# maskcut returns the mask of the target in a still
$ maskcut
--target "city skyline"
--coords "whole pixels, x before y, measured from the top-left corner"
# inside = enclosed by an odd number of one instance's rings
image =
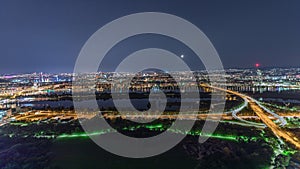
[[[129,168],[216,169],[260,169],[264,168],[291,169],[300,167],[300,49],[300,0],[264,0],[245,1],[233,0],[226,1],[206,0],[154,0],[150,1],[130,0],[53,0],[49,1],[27,0],[1,0],[0,5],[0,158],[0,169],[17,169],[21,168],[40,169],[108,168],[117,169]]]

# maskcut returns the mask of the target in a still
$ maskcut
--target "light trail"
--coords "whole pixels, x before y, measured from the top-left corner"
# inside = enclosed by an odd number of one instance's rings
[[[300,149],[300,144],[298,138],[293,134],[282,129],[273,122],[267,114],[269,114],[278,119],[281,121],[281,125],[285,125],[286,123],[285,119],[277,114],[274,113],[262,105],[256,100],[246,95],[233,91],[225,89],[207,85],[203,84],[201,84],[201,86],[218,90],[224,91],[238,96],[244,99],[246,103],[250,105],[250,106],[261,120],[262,120],[265,125],[268,126],[277,137],[282,138],[288,142],[294,145],[299,149]],[[45,117],[41,117],[44,116],[50,118],[57,116],[59,114],[40,114],[38,115],[30,115],[26,117],[22,116],[17,117],[17,120],[27,120],[25,119],[39,120]],[[186,119],[195,118],[194,114],[187,114],[183,116],[175,116],[171,115],[161,116],[164,118],[169,119],[176,118],[174,117],[181,119]],[[30,88],[28,89],[17,93],[12,97],[13,99],[26,93],[35,92],[41,92],[41,88],[40,90]],[[65,114],[59,116],[64,117],[72,117],[76,118],[77,115],[73,114]],[[52,86],[43,86],[42,90],[45,90],[50,88]],[[206,115],[199,115],[198,118],[201,119],[205,118]],[[212,115],[213,118],[215,116],[216,120],[220,117],[218,115]],[[132,116],[129,118],[141,118],[138,116]],[[229,119],[229,118],[225,116],[221,116],[225,118]],[[236,109],[238,110],[233,111],[236,112],[241,109]],[[241,106],[245,108],[246,105]],[[148,117],[151,118],[157,118],[155,117]],[[143,117],[145,117],[144,114]]]
[[[270,120],[266,114],[265,114],[263,109],[258,106],[255,102],[250,102],[250,106],[256,113],[260,118],[272,131],[275,135],[281,138],[282,138],[288,142],[289,142],[295,146],[299,149],[300,149],[300,144],[298,138],[296,138],[296,136],[289,132],[285,131],[277,126],[271,119]]]
[[[293,134],[284,130],[279,127],[265,114],[266,108],[261,105],[254,99],[246,95],[233,91],[230,90],[217,87],[205,85],[206,84],[202,84],[202,86],[207,87],[211,87],[211,88],[223,91],[234,94],[240,97],[248,100],[250,106],[257,115],[264,123],[264,124],[268,126],[271,130],[277,137],[281,138],[290,143],[299,149],[300,149],[300,144],[298,138]]]

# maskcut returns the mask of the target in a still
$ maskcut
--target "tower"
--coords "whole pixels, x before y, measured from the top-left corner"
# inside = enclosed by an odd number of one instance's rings
[[[259,68],[261,65],[258,63],[255,64],[256,70],[258,81],[258,89],[261,94],[263,92],[262,81],[263,80],[262,77],[262,72]]]

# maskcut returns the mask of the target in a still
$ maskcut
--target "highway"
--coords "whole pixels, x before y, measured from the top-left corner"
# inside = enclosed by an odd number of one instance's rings
[[[245,120],[249,125],[253,125],[259,127],[265,127],[265,126],[269,127],[274,134],[278,137],[292,144],[300,150],[300,144],[298,138],[292,133],[286,131],[279,127],[284,125],[287,123],[285,119],[277,114],[271,111],[262,105],[256,100],[244,94],[240,93],[230,90],[208,85],[206,84],[201,84],[202,87],[206,87],[227,92],[228,93],[233,94],[240,97],[244,99],[245,103],[241,107],[231,111],[232,113],[232,117],[228,116],[229,115],[222,116],[222,120],[232,120],[232,118],[238,119],[244,122]],[[14,117],[17,120],[28,120],[33,121],[60,117],[61,118],[67,118],[71,117],[76,119],[77,118],[84,118],[88,115],[83,115],[80,117],[72,113],[68,114],[41,112],[37,113],[35,112],[34,114],[22,115]],[[124,116],[121,118],[152,118],[157,119],[155,118],[173,119],[177,118],[182,119],[195,119],[196,116],[199,119],[206,119],[207,115],[200,115],[195,116],[195,112],[190,114],[187,114],[179,116],[174,115],[148,116],[142,115],[143,117],[139,115],[134,115]],[[258,123],[250,122],[243,119],[252,118],[251,116],[237,116],[237,113],[248,105],[252,109],[261,120],[264,124],[262,125]],[[16,93],[12,98],[14,99],[18,96],[22,95],[26,93],[34,94],[39,93],[50,88],[50,86],[45,86],[40,89],[33,89],[33,88],[25,90],[21,92]],[[279,120],[281,123],[280,126],[276,125],[272,120],[274,118]],[[209,114],[214,119],[219,119],[220,114]],[[91,114],[89,118],[92,118]],[[111,116],[107,118],[112,118]],[[0,124],[2,125],[6,123]]]
[[[201,86],[206,87],[211,87],[211,88],[227,92],[228,93],[234,94],[244,99],[246,99],[249,104],[251,108],[256,114],[263,122],[266,126],[270,128],[273,133],[279,138],[281,138],[286,141],[290,143],[299,149],[300,149],[300,143],[298,138],[292,133],[286,131],[278,126],[271,120],[267,114],[268,113],[273,115],[276,113],[270,113],[265,107],[258,103],[258,101],[246,95],[233,91],[226,89],[221,88],[212,86],[209,86],[204,84]],[[286,124],[286,121],[282,121],[281,125],[284,124]],[[281,117],[280,116],[279,120],[285,119]]]

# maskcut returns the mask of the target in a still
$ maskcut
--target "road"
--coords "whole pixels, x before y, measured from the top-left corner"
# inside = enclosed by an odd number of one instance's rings
[[[250,102],[250,107],[255,111],[258,116],[272,131],[275,135],[280,137],[294,145],[299,149],[300,149],[300,144],[298,138],[291,133],[286,131],[285,131],[279,127],[265,114],[263,109],[255,102]]]
[[[274,113],[260,104],[257,100],[246,95],[233,91],[226,89],[221,88],[207,85],[206,84],[202,84],[203,87],[207,87],[218,90],[224,91],[238,96],[244,99],[246,103],[247,104],[249,104],[251,108],[267,127],[269,127],[276,136],[283,139],[292,144],[299,149],[300,149],[300,144],[298,138],[292,133],[286,131],[278,126],[270,119],[269,115],[271,115],[275,118],[280,120],[283,127],[286,123],[285,119],[277,114]],[[67,114],[61,115],[55,114],[41,113],[39,114],[32,114],[28,116],[18,117],[16,118],[20,118],[19,120],[31,119],[32,120],[39,120],[43,118],[52,118],[56,116],[59,116],[67,118],[68,117],[77,117],[73,114]],[[195,118],[195,114],[185,114],[187,115],[176,117],[179,118],[184,119]],[[24,92],[21,92],[17,93],[12,97],[15,98],[27,92],[35,92],[36,89],[32,90],[33,89],[29,89]],[[199,115],[198,117],[199,119],[206,118],[206,115]],[[45,86],[41,89],[45,90],[49,88],[51,86]],[[173,118],[173,116],[168,116],[168,115],[164,117],[162,118]],[[129,118],[141,118],[138,116],[133,116]],[[218,115],[213,116],[214,118],[219,119]],[[228,118],[229,117],[223,116],[224,119]],[[239,109],[238,109],[235,114],[235,115],[237,119],[236,113],[237,113]],[[36,92],[40,92],[42,90],[39,90]],[[245,107],[246,105],[245,105],[241,107]],[[150,117],[148,118],[152,118],[154,117]],[[234,117],[234,112],[233,115]]]
[[[203,84],[204,87],[211,87],[211,88],[227,92],[228,93],[234,94],[244,99],[246,99],[249,104],[251,108],[256,114],[263,122],[266,126],[270,128],[273,133],[278,137],[290,143],[299,149],[300,149],[300,143],[298,138],[292,133],[286,131],[278,126],[268,117],[267,113],[269,113],[270,115],[270,112],[266,111],[267,109],[260,104],[259,104],[257,100],[246,95],[233,91],[230,90],[217,87],[205,85]],[[284,118],[280,117],[279,120],[281,119],[282,120]],[[273,112],[273,114],[271,113],[273,116],[274,114]],[[281,123],[285,123],[287,122],[283,122]]]

